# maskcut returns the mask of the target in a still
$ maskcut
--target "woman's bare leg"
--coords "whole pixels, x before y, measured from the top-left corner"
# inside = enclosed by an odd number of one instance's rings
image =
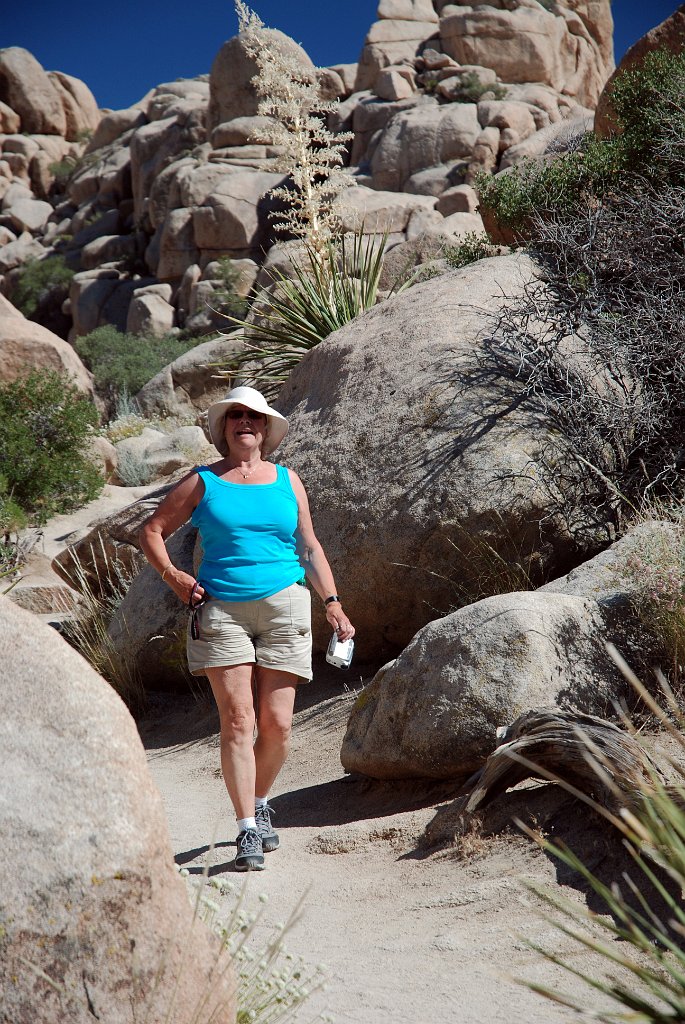
[[[219,710],[221,733],[221,765],[225,784],[238,819],[254,816],[255,810],[255,754],[253,750],[255,718],[252,685],[253,664],[243,664],[235,666],[205,669]]]
[[[295,695],[298,677],[294,674],[256,666],[257,708],[257,739],[254,746],[255,774],[255,788],[254,793],[258,796],[266,796],[285,761],[289,750]]]

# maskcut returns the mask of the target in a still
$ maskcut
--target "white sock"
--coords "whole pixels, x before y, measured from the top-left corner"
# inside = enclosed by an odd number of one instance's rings
[[[250,817],[240,818],[237,822],[239,832],[245,831],[249,829],[255,830],[257,829],[256,820],[254,816]]]
[[[266,796],[264,797],[255,797],[255,808],[263,807],[267,805],[268,797]]]

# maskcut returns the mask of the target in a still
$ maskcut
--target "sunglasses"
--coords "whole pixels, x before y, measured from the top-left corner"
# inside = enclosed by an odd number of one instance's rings
[[[264,414],[248,410],[243,411],[239,410],[229,410],[225,417],[232,420],[236,420],[244,418],[253,419],[264,419]]]

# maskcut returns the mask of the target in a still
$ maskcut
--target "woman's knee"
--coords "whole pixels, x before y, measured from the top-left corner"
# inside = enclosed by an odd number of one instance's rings
[[[289,742],[292,731],[292,715],[287,713],[281,713],[268,709],[260,709],[257,723],[258,733],[260,737],[279,743],[285,743]]]
[[[255,716],[254,709],[250,706],[243,706],[230,704],[223,707],[219,706],[220,725],[222,739],[252,739],[255,725]]]

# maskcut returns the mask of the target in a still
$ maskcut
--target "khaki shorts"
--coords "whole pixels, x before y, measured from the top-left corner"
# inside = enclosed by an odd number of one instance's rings
[[[312,678],[311,594],[305,586],[296,583],[269,597],[257,601],[229,602],[211,598],[198,612],[199,639],[193,640],[188,629],[187,652],[189,668],[193,675],[204,675],[207,668],[232,666],[240,664],[251,663],[296,675],[307,682]]]

